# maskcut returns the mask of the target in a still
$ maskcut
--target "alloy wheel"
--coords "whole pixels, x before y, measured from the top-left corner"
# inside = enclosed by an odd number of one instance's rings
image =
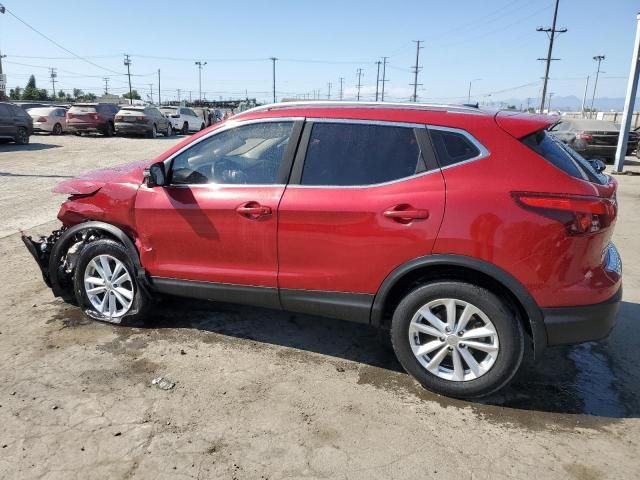
[[[132,278],[125,264],[111,255],[102,254],[95,257],[87,264],[84,275],[84,286],[87,297],[96,311],[110,320],[117,319],[127,313],[132,305],[135,293]]]
[[[431,301],[419,308],[412,318],[408,332],[411,349],[418,362],[430,373],[442,379],[457,382],[473,380],[486,374],[493,366],[498,356],[500,349],[498,335],[494,325],[485,313],[473,304],[459,299],[446,298]]]

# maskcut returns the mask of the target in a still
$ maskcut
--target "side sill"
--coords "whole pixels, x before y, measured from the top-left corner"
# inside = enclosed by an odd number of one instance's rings
[[[288,289],[280,289],[280,299],[283,310],[294,312],[320,316],[361,323],[369,324],[370,312],[375,295],[356,293],[323,291]]]
[[[192,298],[248,305],[274,309],[281,309],[277,288],[269,287],[229,284],[156,277],[152,277],[150,283],[153,291],[160,293]]]

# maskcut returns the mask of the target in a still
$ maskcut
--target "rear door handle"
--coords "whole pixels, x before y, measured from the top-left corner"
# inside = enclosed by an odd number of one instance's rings
[[[252,201],[241,205],[235,209],[237,213],[248,218],[255,219],[262,217],[271,215],[273,210],[269,207],[260,205],[258,202]]]
[[[401,205],[397,205],[383,212],[383,216],[401,223],[409,223],[413,220],[429,219],[429,211],[425,209],[416,209],[410,205],[402,204]]]

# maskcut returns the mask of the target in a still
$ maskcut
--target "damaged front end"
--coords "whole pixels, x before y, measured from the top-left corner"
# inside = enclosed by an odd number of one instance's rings
[[[82,250],[87,244],[102,237],[101,232],[90,228],[77,231],[77,229],[62,228],[54,231],[48,236],[41,236],[37,241],[23,233],[22,240],[40,268],[45,282],[52,290],[55,296],[63,298],[66,302],[73,302],[75,298],[73,284],[73,275],[77,261]]]

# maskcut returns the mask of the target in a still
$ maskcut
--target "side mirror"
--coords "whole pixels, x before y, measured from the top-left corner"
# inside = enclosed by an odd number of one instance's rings
[[[153,164],[144,171],[144,180],[147,187],[164,186],[166,183],[166,176],[164,164],[163,162],[159,162]]]
[[[590,159],[589,162],[594,169],[599,173],[603,172],[606,168],[606,165],[602,160],[598,159]]]

